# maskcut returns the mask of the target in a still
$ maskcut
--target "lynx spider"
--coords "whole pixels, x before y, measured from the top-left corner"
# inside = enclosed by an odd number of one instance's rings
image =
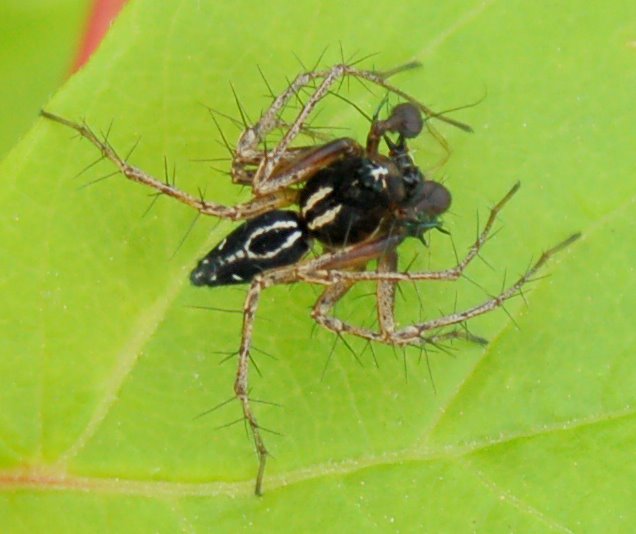
[[[338,335],[349,334],[374,342],[400,346],[433,343],[455,338],[479,340],[463,329],[440,332],[444,327],[463,324],[468,320],[493,310],[515,295],[551,257],[577,239],[580,234],[575,234],[547,251],[515,282],[497,295],[478,305],[434,319],[397,329],[394,317],[395,286],[401,282],[458,280],[486,242],[499,212],[518,190],[518,182],[491,210],[485,225],[463,259],[453,267],[439,271],[421,272],[398,272],[396,248],[406,237],[399,232],[382,236],[334,250],[327,250],[322,255],[257,275],[250,284],[243,308],[243,323],[234,390],[250,428],[259,463],[255,484],[255,493],[260,496],[268,452],[250,402],[248,381],[253,325],[261,293],[268,287],[302,281],[324,286],[324,290],[310,314],[317,323]],[[293,142],[302,131],[317,104],[326,96],[337,81],[349,77],[372,83],[418,107],[428,120],[436,118],[465,130],[471,129],[463,124],[436,113],[386,80],[394,74],[419,65],[411,63],[384,73],[359,69],[349,64],[338,64],[324,70],[311,70],[300,74],[278,95],[256,123],[243,131],[238,140],[231,165],[231,173],[234,183],[251,186],[253,198],[237,205],[227,206],[196,197],[152,176],[121,158],[107,140],[99,137],[86,125],[43,111],[42,116],[73,129],[90,142],[128,179],[140,183],[195,209],[201,214],[237,221],[249,219],[278,208],[289,206],[298,202],[298,186],[318,170],[346,154],[350,147],[340,139],[312,147],[291,147]],[[347,323],[331,315],[334,306],[355,284],[362,281],[377,282],[376,290],[379,330],[374,330]],[[276,146],[271,149],[263,148],[267,135],[281,126],[281,115],[291,99],[297,97],[301,90],[310,90],[310,95]],[[362,270],[370,260],[377,260],[377,269],[373,271]]]

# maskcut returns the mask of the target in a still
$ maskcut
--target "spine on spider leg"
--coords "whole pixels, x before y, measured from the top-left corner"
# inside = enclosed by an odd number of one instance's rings
[[[307,229],[297,213],[283,210],[275,210],[263,214],[240,225],[198,262],[197,266],[190,275],[191,282],[197,286],[215,286],[248,283],[258,274],[266,270],[289,265],[298,262],[310,249],[310,239]]]

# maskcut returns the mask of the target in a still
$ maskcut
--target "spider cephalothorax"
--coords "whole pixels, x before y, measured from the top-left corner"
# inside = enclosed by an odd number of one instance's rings
[[[89,141],[129,179],[153,188],[157,193],[167,195],[205,215],[245,221],[200,261],[190,276],[193,284],[213,286],[250,282],[246,298],[234,390],[252,434],[259,461],[255,492],[260,495],[268,453],[250,400],[248,378],[254,320],[261,292],[272,285],[305,282],[325,287],[310,315],[318,324],[340,336],[348,334],[374,342],[400,346],[419,345],[461,338],[481,341],[461,327],[467,320],[498,308],[508,299],[514,297],[548,259],[577,238],[577,233],[543,254],[515,283],[480,304],[454,313],[400,327],[394,319],[395,290],[397,283],[430,280],[454,281],[461,277],[489,237],[497,215],[518,189],[518,183],[491,210],[488,220],[463,259],[454,266],[440,271],[406,272],[398,271],[398,246],[409,236],[421,238],[429,229],[442,229],[439,217],[450,207],[451,195],[443,185],[425,178],[411,158],[406,142],[430,126],[431,119],[438,119],[469,132],[470,127],[434,112],[387,81],[390,76],[418,65],[411,63],[384,73],[364,70],[342,63],[323,70],[307,71],[297,76],[252,126],[246,125],[233,152],[231,171],[233,182],[251,186],[253,195],[248,201],[230,207],[192,195],[139,169],[120,157],[106,140],[99,138],[88,126],[43,111],[43,116],[74,129]],[[385,120],[373,120],[364,148],[353,139],[343,138],[307,147],[292,146],[318,103],[330,93],[335,81],[349,76],[376,85],[404,100]],[[348,323],[331,315],[335,304],[358,282],[376,282],[378,328],[368,328]],[[306,89],[310,92],[291,124],[281,118],[292,100],[302,98]],[[305,258],[313,239],[324,244],[324,252],[316,258]],[[273,148],[265,146],[268,133],[282,128],[284,134]],[[386,156],[378,151],[383,138],[389,150]],[[375,270],[365,270],[371,260],[376,260]]]

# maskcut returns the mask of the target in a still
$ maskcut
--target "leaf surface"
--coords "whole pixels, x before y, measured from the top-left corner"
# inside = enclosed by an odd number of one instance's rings
[[[457,343],[447,352],[375,348],[379,369],[363,342],[349,341],[363,365],[339,342],[326,332],[314,332],[308,311],[318,291],[302,284],[268,290],[259,311],[254,344],[276,359],[254,353],[262,376],[252,372],[252,397],[283,406],[257,405],[261,424],[282,434],[265,436],[272,451],[262,500],[251,495],[257,461],[241,425],[218,429],[241,416],[237,402],[199,418],[195,417],[232,396],[233,361],[218,363],[238,347],[241,314],[195,309],[195,305],[241,310],[244,288],[191,288],[186,278],[195,261],[232,227],[201,218],[179,248],[195,214],[162,197],[144,217],[151,193],[116,176],[82,188],[113,171],[105,161],[74,177],[99,156],[93,148],[58,125],[41,121],[2,163],[3,308],[0,369],[0,523],[5,531],[145,531],[328,530],[531,531],[619,531],[634,523],[634,462],[636,371],[632,317],[636,309],[634,198],[636,186],[632,136],[636,82],[636,8],[628,1],[613,2],[613,8],[536,2],[378,2],[356,5],[334,2],[155,2],[140,0],[129,5],[90,64],[72,79],[45,108],[102,130],[123,155],[141,138],[131,160],[161,178],[165,159],[179,186],[231,204],[248,196],[210,166],[227,168],[227,162],[203,163],[199,159],[227,156],[203,104],[237,117],[230,81],[253,120],[268,103],[267,89],[256,68],[259,64],[276,92],[300,69],[294,54],[311,66],[328,45],[323,64],[340,61],[339,49],[362,56],[380,51],[363,65],[389,68],[417,58],[424,68],[397,76],[394,83],[438,110],[484,100],[452,116],[474,125],[474,136],[440,126],[452,150],[450,160],[432,176],[445,180],[455,199],[446,222],[460,254],[473,241],[477,219],[519,179],[523,187],[501,216],[498,232],[463,281],[455,284],[420,284],[422,307],[410,286],[399,304],[402,324],[479,303],[522,272],[540,252],[578,230],[584,237],[550,264],[521,300],[471,323],[471,330],[491,340],[486,348]],[[428,251],[414,241],[399,249],[404,266],[416,255],[417,269],[451,266],[454,256],[449,239],[435,236]],[[334,98],[315,121],[323,126],[350,125],[349,134],[363,140],[366,124],[351,106]],[[362,287],[337,307],[339,317],[366,325],[373,318],[373,300]],[[351,83],[356,104],[372,114],[383,96]],[[420,165],[435,165],[425,138],[417,154]],[[227,121],[222,125],[230,141],[239,134]]]

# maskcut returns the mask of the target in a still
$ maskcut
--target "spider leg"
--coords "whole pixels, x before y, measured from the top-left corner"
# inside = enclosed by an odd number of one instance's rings
[[[366,339],[392,345],[404,345],[424,343],[430,343],[459,338],[483,344],[485,340],[466,331],[458,330],[436,333],[445,327],[462,324],[470,319],[494,310],[502,306],[505,301],[519,294],[524,287],[549,259],[579,238],[581,234],[575,234],[545,252],[513,285],[479,305],[435,319],[408,326],[400,330],[390,330],[393,326],[393,317],[391,305],[391,289],[378,290],[378,296],[382,290],[383,298],[388,299],[384,305],[378,300],[378,306],[384,309],[379,312],[381,331],[379,332],[349,324],[328,315],[335,304],[356,281],[351,279],[339,280],[328,286],[316,305],[312,314],[313,318],[322,326],[338,334],[345,333]],[[350,252],[356,247],[349,247]]]
[[[315,80],[328,77],[335,70],[342,71],[347,65],[337,65],[325,71],[310,71],[299,74],[282,93],[277,96],[267,110],[263,112],[258,122],[243,132],[238,141],[236,149],[236,156],[239,160],[243,159],[247,161],[263,153],[259,147],[264,143],[268,134],[283,124],[288,131],[287,142],[278,152],[277,159],[287,152],[289,144],[298,134],[304,126],[304,122],[319,100],[324,97],[326,93],[311,98],[291,126],[281,120],[281,114],[291,99],[295,98],[302,89],[310,84]],[[303,113],[308,104],[310,107]],[[339,77],[335,77],[329,85]],[[293,134],[288,133],[294,128]],[[275,162],[272,167],[276,166]]]
[[[254,217],[268,211],[290,205],[297,201],[297,192],[289,189],[283,189],[259,196],[250,201],[234,206],[228,206],[204,200],[181,190],[166,181],[160,180],[140,169],[128,163],[125,159],[121,158],[107,140],[101,139],[85,124],[72,121],[43,110],[40,114],[48,119],[73,129],[95,146],[106,159],[110,160],[125,177],[135,182],[151,187],[160,193],[173,198],[205,215],[210,215],[233,220],[237,220]]]
[[[336,304],[351,288],[356,283],[347,281],[345,282],[340,282],[327,286],[313,307],[311,314],[312,318],[321,326],[337,334],[346,333],[369,339],[365,329],[346,323],[330,314]]]
[[[249,157],[241,157],[237,155],[232,159],[231,176],[233,182],[241,185],[252,186],[255,172],[251,167],[257,167],[261,164],[262,160],[268,157],[268,151],[265,151],[252,153]],[[298,147],[289,147],[281,159],[281,163],[274,173],[278,173],[280,168],[300,160],[310,151],[315,150],[316,146],[300,146]]]
[[[330,314],[336,304],[349,290],[355,283],[352,279],[335,283],[327,287],[316,303],[312,311],[312,318],[320,325],[337,334],[347,333],[373,341],[386,342],[393,334],[395,330],[395,324],[394,313],[396,282],[379,280],[376,289],[378,319],[381,331],[377,332],[344,322]],[[382,252],[378,258],[377,272],[394,272],[397,268],[397,254],[394,246]]]
[[[390,337],[395,330],[395,320],[394,315],[396,286],[397,282],[382,280],[378,280],[376,289],[378,320],[382,334],[386,337]],[[396,272],[398,265],[398,256],[395,248],[391,248],[378,258],[377,272]]]
[[[575,234],[543,253],[541,257],[512,285],[498,294],[479,305],[432,320],[410,326],[396,332],[391,338],[391,342],[400,344],[411,343],[421,339],[426,332],[437,330],[444,327],[463,323],[470,319],[494,310],[502,306],[505,301],[519,294],[523,288],[549,259],[579,238],[581,234]]]
[[[345,322],[329,314],[340,299],[350,290],[354,283],[350,281],[343,281],[327,287],[313,308],[311,316],[319,325],[338,335],[345,333],[371,341],[392,345],[401,345],[426,343],[434,345],[449,340],[459,339],[483,345],[487,343],[486,339],[475,335],[464,329],[457,329],[447,332],[425,336],[416,336],[412,339],[405,341],[398,339],[394,329],[387,329],[387,323],[381,324],[381,331],[375,331]],[[379,300],[378,306],[382,305]]]
[[[268,182],[281,157],[287,150],[293,140],[297,137],[305,123],[319,101],[327,95],[332,84],[344,75],[348,67],[344,65],[336,65],[327,71],[321,72],[309,72],[302,74],[291,84],[283,95],[286,100],[281,100],[283,107],[290,97],[313,80],[322,78],[322,82],[318,85],[302,108],[277,146],[261,163],[257,169],[254,179],[254,187],[256,192],[262,193],[272,190],[272,186]],[[276,98],[274,105],[280,100]],[[280,113],[282,107],[276,112]],[[291,89],[292,93],[288,94]]]
[[[396,282],[382,280],[378,281],[376,291],[378,320],[380,327],[380,331],[359,327],[343,321],[330,314],[337,303],[351,288],[356,283],[351,280],[344,280],[328,286],[317,301],[312,311],[312,318],[323,327],[339,335],[345,333],[372,341],[391,344],[395,333],[395,324],[394,313]],[[397,268],[397,254],[394,247],[383,252],[378,258],[377,272],[394,272]],[[433,344],[449,339],[461,338],[468,339],[479,339],[462,330],[452,331],[423,338],[425,342]]]
[[[288,273],[281,273],[280,279],[285,278],[284,282],[301,280],[311,283],[329,285],[343,281],[354,281],[367,280],[364,276],[359,279],[356,275],[371,275],[368,280],[393,280],[392,273],[379,273],[355,270],[342,270],[361,265],[378,258],[398,246],[405,238],[404,234],[396,231],[390,235],[341,248],[325,254],[299,265],[287,268]]]
[[[297,160],[288,165],[284,166],[272,174],[269,179],[256,194],[260,195],[275,192],[306,180],[322,168],[339,159],[358,156],[363,154],[364,150],[357,142],[349,138],[340,138],[308,150]]]
[[[239,349],[237,373],[234,385],[234,391],[241,404],[244,416],[249,425],[259,462],[255,485],[255,495],[262,495],[262,485],[268,452],[262,437],[258,423],[251,406],[249,396],[249,378],[250,348],[252,339],[254,320],[260,295],[266,284],[262,276],[257,276],[251,283],[245,302],[241,344]]]
[[[345,333],[373,341],[386,343],[395,331],[394,308],[396,283],[391,281],[378,280],[376,291],[377,299],[377,309],[380,331],[376,332],[370,329],[356,326],[341,320],[331,314],[335,305],[349,290],[356,282],[352,280],[341,280],[328,285],[316,303],[312,311],[312,318],[323,327],[339,335]],[[347,267],[359,270],[371,259],[378,258],[378,272],[394,272],[397,267],[396,239],[384,238],[371,242],[352,246],[342,251],[333,252],[315,260],[314,264],[321,262],[340,268]]]
[[[421,339],[426,343],[432,344],[434,345],[445,341],[458,339],[482,345],[486,345],[489,341],[479,336],[475,335],[464,329],[455,329],[451,331],[429,336],[423,336]]]

